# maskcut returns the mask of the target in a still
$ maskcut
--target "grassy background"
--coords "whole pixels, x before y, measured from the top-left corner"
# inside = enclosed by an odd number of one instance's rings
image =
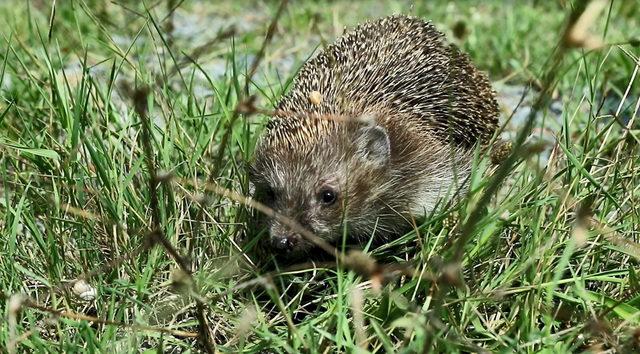
[[[472,2],[347,1],[291,2],[282,13],[263,54],[258,54],[280,2],[234,2],[215,4],[191,1],[57,1],[54,14],[48,1],[13,1],[0,3],[0,108],[0,306],[4,318],[0,327],[0,342],[7,351],[102,352],[160,351],[181,352],[206,350],[205,341],[217,352],[367,352],[473,351],[558,353],[603,350],[626,352],[639,349],[636,327],[640,321],[640,285],[636,271],[639,257],[637,200],[640,196],[637,112],[640,92],[637,74],[640,7],[633,1],[609,2],[590,30],[607,45],[595,50],[572,48],[552,77],[554,107],[545,105],[536,118],[530,146],[487,206],[477,203],[495,170],[485,158],[472,182],[470,200],[428,219],[412,233],[367,253],[386,264],[411,264],[411,271],[402,277],[383,267],[381,273],[357,273],[341,265],[263,268],[250,256],[253,243],[239,243],[245,234],[248,209],[204,190],[208,178],[239,194],[248,192],[243,163],[249,159],[256,139],[267,118],[261,114],[236,114],[251,94],[258,109],[271,109],[303,61],[349,26],[368,19],[400,12],[433,20],[500,88],[540,88],[572,1]],[[483,210],[466,243],[457,236],[475,208]],[[506,125],[505,137],[510,137],[524,125],[515,119]],[[149,187],[150,173],[162,180],[154,198]],[[260,64],[245,89],[245,80],[253,62]],[[156,222],[164,238],[149,234]],[[457,248],[465,251],[461,261],[453,262]],[[380,275],[388,276],[388,283],[379,289]],[[512,108],[505,106],[505,123]]]

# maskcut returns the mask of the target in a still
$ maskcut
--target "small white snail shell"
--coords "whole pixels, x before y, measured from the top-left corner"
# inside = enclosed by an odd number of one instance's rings
[[[81,279],[74,283],[72,290],[73,290],[74,294],[80,298],[85,301],[91,301],[95,299],[97,295],[97,290],[85,281],[85,280]]]

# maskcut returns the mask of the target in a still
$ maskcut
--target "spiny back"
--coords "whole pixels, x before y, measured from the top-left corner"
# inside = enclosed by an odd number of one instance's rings
[[[440,139],[468,147],[491,136],[497,127],[498,107],[488,79],[474,68],[467,56],[448,43],[432,24],[416,18],[401,16],[393,16],[362,24],[338,40],[305,64],[298,74],[289,93],[282,99],[277,108],[283,113],[272,118],[264,138],[268,143],[285,144],[295,149],[324,133],[335,123],[306,118],[310,114],[355,116],[378,111],[402,113],[401,117],[412,117]],[[313,91],[319,92],[322,98],[320,103],[310,100]]]

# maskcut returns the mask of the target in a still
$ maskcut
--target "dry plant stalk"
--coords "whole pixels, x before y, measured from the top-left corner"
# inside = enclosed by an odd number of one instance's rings
[[[498,167],[489,184],[475,206],[463,227],[459,237],[451,238],[448,244],[451,245],[458,243],[455,247],[455,253],[452,262],[456,263],[460,263],[464,254],[465,246],[475,230],[477,224],[484,214],[484,206],[488,205],[492,198],[517,162],[522,158],[521,152],[525,145],[526,140],[533,128],[536,118],[537,113],[549,102],[556,82],[556,74],[562,63],[568,47],[566,39],[568,34],[572,31],[588,7],[589,0],[582,0],[575,7],[574,11],[570,14],[569,19],[558,46],[549,61],[549,69],[545,72],[541,81],[541,90],[533,104],[532,108],[527,117],[524,126],[518,134],[509,154],[505,159]]]
[[[359,347],[363,349],[367,349],[368,343],[365,329],[364,308],[364,295],[362,291],[358,286],[354,286],[350,292],[351,304],[351,308],[353,319],[353,325],[355,334],[356,342]]]
[[[604,42],[589,32],[589,30],[609,1],[605,0],[593,0],[588,4],[584,10],[568,28],[565,33],[563,43],[566,47],[583,48],[590,50],[601,48]]]
[[[87,315],[67,310],[58,310],[41,304],[29,298],[19,294],[14,294],[9,297],[0,292],[0,300],[7,301],[9,313],[8,319],[9,331],[9,341],[7,347],[8,353],[16,352],[16,345],[35,332],[32,330],[17,336],[16,328],[20,311],[24,308],[29,308],[48,313],[56,317],[61,317],[76,320],[82,320],[104,325],[112,325],[123,328],[140,331],[148,331],[162,333],[184,338],[196,338],[198,333],[161,327],[135,324],[128,324]]]
[[[215,353],[211,330],[205,316],[205,306],[200,295],[196,284],[192,277],[192,270],[189,262],[183,257],[179,253],[166,238],[161,229],[159,205],[157,190],[165,176],[160,181],[155,164],[155,160],[151,143],[152,136],[149,119],[147,112],[147,99],[150,93],[148,88],[142,88],[134,91],[132,97],[135,108],[142,124],[142,141],[149,177],[150,208],[152,213],[152,229],[146,238],[149,247],[158,244],[162,245],[164,248],[177,263],[190,280],[191,286],[190,290],[196,303],[196,316],[199,326],[198,325],[199,333],[198,338],[207,353],[211,354]]]
[[[277,10],[269,25],[265,38],[259,51],[251,65],[246,77],[244,91],[248,96],[248,89],[253,77],[265,55],[266,50],[270,43],[277,27],[277,24],[288,3],[288,0],[281,0],[281,1]],[[224,134],[221,140],[217,156],[216,157],[214,167],[209,179],[210,181],[214,180],[216,174],[220,169],[225,152],[230,138],[233,125],[240,115],[242,107],[239,103],[234,110],[230,119],[227,125],[227,129]],[[238,91],[239,98],[238,102],[245,102],[245,99],[241,99],[242,93]],[[251,100],[250,96],[247,100]]]

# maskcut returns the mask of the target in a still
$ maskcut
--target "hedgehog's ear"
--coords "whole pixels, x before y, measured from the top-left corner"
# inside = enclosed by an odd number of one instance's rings
[[[378,125],[367,125],[359,129],[356,141],[357,155],[361,158],[377,167],[381,167],[387,164],[390,157],[390,141],[386,130],[382,127]]]

